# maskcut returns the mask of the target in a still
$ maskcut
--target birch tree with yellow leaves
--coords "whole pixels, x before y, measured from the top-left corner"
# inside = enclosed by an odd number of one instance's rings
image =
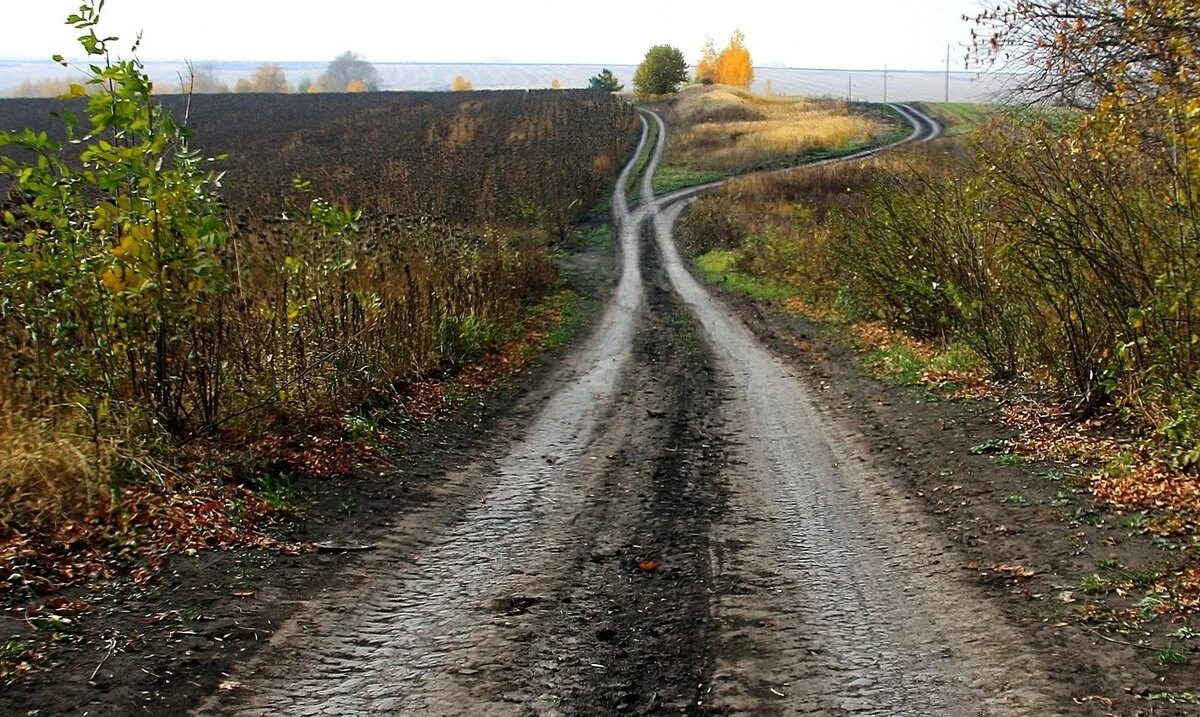
[[[754,74],[752,58],[750,52],[746,46],[744,33],[737,29],[728,44],[717,57],[715,64],[716,83],[749,89],[753,82]]]

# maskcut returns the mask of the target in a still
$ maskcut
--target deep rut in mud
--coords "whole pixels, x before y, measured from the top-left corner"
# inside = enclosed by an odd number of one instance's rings
[[[678,309],[652,254],[641,252],[644,209],[631,213],[620,195],[614,203],[622,250],[621,282],[594,334],[532,403],[538,410],[522,436],[465,470],[486,488],[477,503],[463,508],[456,521],[425,536],[419,545],[401,533],[364,561],[360,585],[315,600],[274,637],[271,648],[235,677],[238,688],[210,700],[197,711],[236,714],[503,714],[679,711],[694,705],[704,670],[703,632],[706,618],[709,525],[721,491],[712,474],[719,462],[720,442],[708,439],[719,398],[704,351],[688,315]]]

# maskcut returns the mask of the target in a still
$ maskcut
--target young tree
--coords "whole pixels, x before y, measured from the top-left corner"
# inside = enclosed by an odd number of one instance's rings
[[[181,88],[184,93],[211,94],[228,93],[230,89],[229,85],[220,80],[215,68],[212,64],[194,66],[189,63],[189,70],[187,74],[181,75]]]
[[[363,81],[359,80],[354,80],[348,84],[345,91],[348,93],[364,93],[369,91],[369,89]]]
[[[701,53],[701,57],[696,67],[696,82],[707,85],[717,83],[717,68],[718,56],[713,38],[708,36],[702,49]]]
[[[26,327],[32,359],[23,367],[28,379],[47,386],[85,410],[97,446],[102,425],[119,412],[130,427],[153,425],[179,436],[197,423],[211,418],[218,402],[197,386],[211,386],[216,373],[202,373],[202,367],[215,365],[212,350],[220,333],[209,312],[229,284],[219,256],[231,231],[217,191],[220,179],[209,160],[188,146],[188,133],[155,99],[152,81],[138,57],[126,60],[113,59],[117,38],[97,35],[103,0],[86,0],[67,22],[80,32],[79,43],[87,59],[81,68],[85,84],[74,84],[70,94],[83,98],[93,91],[80,115],[62,111],[64,142],[32,130],[0,132],[0,150],[10,146],[23,152],[0,151],[0,174],[13,183],[15,204],[4,212],[4,222],[26,242],[0,242],[0,302],[8,321]],[[54,61],[69,65],[60,54]]]
[[[325,73],[319,78],[318,83],[322,90],[326,92],[342,92],[354,81],[360,81],[367,86],[370,91],[378,90],[380,80],[377,69],[371,64],[355,53],[347,51],[331,61]]]
[[[635,73],[634,84],[636,93],[641,97],[669,94],[677,91],[688,78],[688,67],[681,50],[669,45],[657,45],[650,49]]]
[[[249,79],[244,77],[238,79],[235,85],[234,91],[238,93],[249,93],[254,91],[253,85]]]
[[[553,78],[550,84],[550,89],[557,90],[562,90],[562,82],[557,78]]]
[[[313,81],[307,76],[300,79],[296,89],[298,93],[302,94],[309,93],[314,86]]]
[[[474,89],[473,84],[468,79],[461,75],[457,75],[451,82],[451,90],[456,92],[471,91]]]
[[[754,75],[751,55],[745,44],[745,35],[738,29],[730,39],[729,43],[716,59],[716,82],[722,84],[745,88],[749,88],[753,82]]]
[[[616,76],[609,69],[605,68],[596,76],[589,79],[589,88],[612,93],[621,91],[625,88],[618,80]]]
[[[281,66],[277,63],[267,63],[259,66],[255,71],[250,80],[253,92],[262,93],[286,93],[290,91],[289,83]]]

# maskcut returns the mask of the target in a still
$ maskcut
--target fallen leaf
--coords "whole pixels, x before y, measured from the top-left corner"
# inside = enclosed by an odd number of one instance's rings
[[[1003,573],[1017,579],[1024,579],[1032,577],[1036,575],[1036,571],[1020,565],[1015,564],[1009,565],[1005,564],[1003,565],[995,565],[991,568],[999,573]]]

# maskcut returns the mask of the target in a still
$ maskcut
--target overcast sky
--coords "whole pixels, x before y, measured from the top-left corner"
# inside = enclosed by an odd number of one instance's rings
[[[756,64],[855,69],[935,69],[943,65],[946,45],[954,44],[954,66],[961,67],[960,45],[968,41],[970,26],[960,18],[977,11],[981,0],[922,0],[913,4],[886,0],[751,0],[679,2],[664,0],[613,0],[593,3],[529,0],[437,0],[416,3],[403,0],[109,0],[102,28],[125,39],[144,31],[143,59],[285,61],[326,60],[349,48],[376,62],[487,62],[636,64],[651,44],[676,44],[693,63],[706,35],[712,34],[721,45],[737,26],[744,30]],[[6,25],[0,39],[0,59],[43,59],[55,53],[76,55],[72,30],[61,23],[80,0],[0,0]]]

